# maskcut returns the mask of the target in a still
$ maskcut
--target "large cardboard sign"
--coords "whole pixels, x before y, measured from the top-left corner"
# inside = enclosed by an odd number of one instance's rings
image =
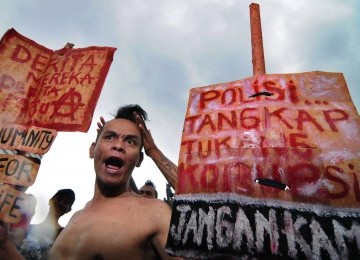
[[[23,191],[34,183],[39,169],[42,156],[49,150],[56,137],[58,131],[79,131],[86,132],[90,126],[94,110],[100,94],[116,49],[109,47],[91,47],[74,49],[70,46],[54,51],[44,47],[18,33],[14,29],[10,29],[3,36],[0,43],[0,219],[10,223],[19,221],[25,195]]]
[[[184,125],[179,160],[179,171],[170,230],[166,249],[169,253],[192,258],[235,257],[248,256],[267,259],[309,258],[350,259],[360,257],[360,118],[351,99],[342,73],[308,72],[295,74],[260,75],[232,82],[191,89]]]
[[[17,33],[14,29],[9,29],[0,41],[0,122],[15,122],[19,124],[50,128],[60,131],[79,131],[86,132],[90,126],[93,113],[116,49],[111,47],[91,47],[75,49],[65,48],[55,51],[48,49]]]
[[[21,218],[21,213],[22,215],[21,209],[24,205],[25,198],[25,194],[12,188],[10,185],[4,184],[5,185],[0,185],[0,219],[3,220],[8,223],[17,223]]]
[[[43,155],[49,150],[56,137],[57,133],[55,130],[51,129],[41,128],[33,126],[28,126],[16,124],[7,124],[5,125],[0,122],[0,148],[5,149],[14,150],[18,150],[31,153]]]
[[[40,165],[40,160],[32,160],[24,156],[16,155],[0,154],[0,183],[4,183],[26,187],[31,186],[35,181]]]

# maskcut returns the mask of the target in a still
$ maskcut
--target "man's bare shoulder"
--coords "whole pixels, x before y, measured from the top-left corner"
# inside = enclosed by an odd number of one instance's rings
[[[171,214],[171,209],[168,204],[167,204],[163,201],[159,199],[147,198],[143,198],[145,197],[141,198],[140,197],[141,206],[148,209],[151,212],[153,212],[157,214]]]
[[[150,198],[142,197],[141,196],[142,201],[147,204],[151,204],[153,206],[160,207],[167,206],[168,210],[169,209],[171,208],[163,201],[159,199]]]
[[[148,198],[147,198],[140,196],[136,197],[131,198],[133,199],[128,200],[129,206],[134,207],[136,208],[138,212],[145,211],[149,213],[147,214],[156,214],[156,215],[160,214],[164,214],[168,215],[171,214],[171,208],[163,201],[158,199]],[[150,215],[146,216],[150,218]]]
[[[84,209],[79,209],[81,210],[76,211],[71,217],[68,223],[70,223],[80,216],[78,215],[82,215],[80,214],[82,213]],[[66,226],[65,227],[66,229]]]

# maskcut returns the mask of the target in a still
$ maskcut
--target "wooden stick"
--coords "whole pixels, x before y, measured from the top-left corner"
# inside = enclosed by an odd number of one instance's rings
[[[266,74],[265,65],[264,53],[262,35],[261,23],[260,14],[260,8],[258,4],[253,3],[249,5],[250,9],[250,18],[251,32],[252,52],[253,74]]]

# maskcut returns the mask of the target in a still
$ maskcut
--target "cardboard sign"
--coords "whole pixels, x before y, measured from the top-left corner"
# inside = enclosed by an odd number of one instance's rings
[[[308,72],[296,74],[258,75],[243,80],[191,89],[182,138],[179,160],[179,171],[170,230],[166,250],[172,254],[188,257],[232,257],[247,256],[263,258],[355,258],[360,256],[360,118],[351,99],[342,73]]]
[[[35,181],[40,166],[41,158],[50,148],[58,131],[79,131],[86,132],[90,126],[94,110],[100,94],[116,49],[109,47],[93,47],[74,49],[67,45],[64,49],[54,51],[44,47],[18,33],[14,29],[10,29],[3,36],[0,43],[0,154],[0,199],[1,219],[9,223],[16,223],[19,219],[18,215],[13,210],[21,210],[21,206],[16,203],[23,196],[14,187],[21,189],[31,186]]]
[[[20,221],[21,217],[21,209],[24,205],[25,197],[27,195],[20,191],[13,189],[10,185],[4,184],[0,184],[0,219],[5,221],[7,223],[16,223]]]
[[[93,113],[116,49],[109,47],[92,47],[75,49],[65,48],[55,51],[50,50],[19,34],[14,29],[10,29],[3,37],[0,44],[0,122],[15,122],[19,124],[50,128],[60,131],[79,131],[86,132],[90,126]]]
[[[0,148],[12,150],[16,150],[15,149],[23,151],[42,155],[46,153],[50,148],[55,139],[57,132],[52,129],[41,128],[33,126],[27,126],[16,124],[9,124],[5,125],[0,122]]]
[[[0,154],[0,183],[5,183],[9,184],[22,186],[27,187],[31,186],[35,181],[40,165],[40,160],[35,159],[35,160],[30,159],[24,156],[18,155]]]

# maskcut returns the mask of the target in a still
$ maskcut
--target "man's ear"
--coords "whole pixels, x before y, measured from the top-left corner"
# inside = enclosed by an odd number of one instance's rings
[[[94,151],[96,143],[94,142],[93,141],[89,149],[89,156],[92,160],[94,157]]]
[[[140,167],[141,164],[144,158],[144,156],[143,152],[140,152],[139,157],[138,164],[137,162],[136,167]]]

